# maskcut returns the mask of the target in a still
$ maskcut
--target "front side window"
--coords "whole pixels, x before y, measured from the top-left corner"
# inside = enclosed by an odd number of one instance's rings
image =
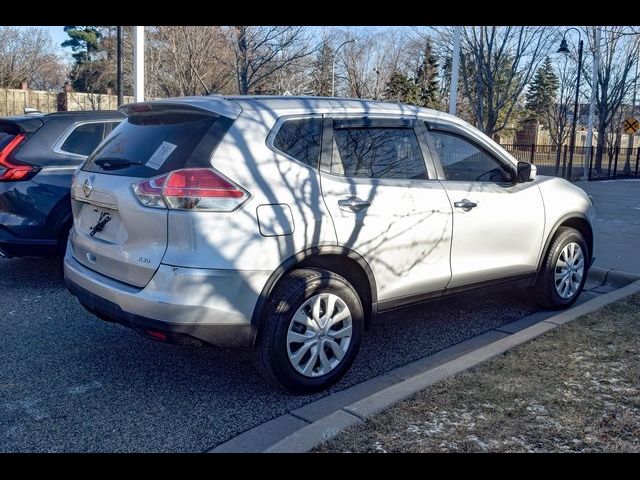
[[[427,179],[428,175],[415,133],[412,128],[376,127],[349,127],[334,129],[335,153],[330,173],[352,177],[378,178],[391,179]]]
[[[440,131],[429,131],[446,179],[452,181],[485,182],[500,183],[513,181],[514,175],[512,170],[493,156],[463,137],[452,133]]]
[[[301,162],[312,167],[317,168],[319,160],[322,130],[322,122],[321,118],[303,118],[299,119],[284,120],[273,141],[273,145],[276,149]]]
[[[64,141],[60,148],[63,152],[86,156],[90,155],[102,140],[104,133],[105,123],[99,122],[94,123],[89,123],[78,125]]]

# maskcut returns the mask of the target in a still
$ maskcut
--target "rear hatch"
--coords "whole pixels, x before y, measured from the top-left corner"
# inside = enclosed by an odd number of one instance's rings
[[[153,195],[155,185],[176,170],[209,167],[212,153],[232,123],[233,119],[196,106],[170,101],[135,104],[122,108],[129,116],[103,142],[87,160],[76,175],[72,187],[72,204],[74,220],[74,231],[70,237],[74,258],[83,265],[106,276],[137,287],[143,287],[150,281],[160,264],[167,246],[167,222],[168,210],[162,197]]]

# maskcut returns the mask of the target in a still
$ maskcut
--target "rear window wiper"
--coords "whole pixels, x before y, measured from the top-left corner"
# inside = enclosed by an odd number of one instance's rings
[[[135,161],[131,161],[126,159],[120,158],[101,158],[92,162],[105,170],[114,170],[128,167],[134,165],[143,165],[143,162]]]

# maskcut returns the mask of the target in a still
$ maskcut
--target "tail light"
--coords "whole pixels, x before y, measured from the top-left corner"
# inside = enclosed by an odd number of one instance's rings
[[[31,165],[25,164],[15,164],[9,161],[8,158],[13,151],[20,145],[25,138],[25,134],[17,134],[0,152],[0,182],[27,180],[33,176],[39,169]]]
[[[246,201],[249,197],[249,193],[214,169],[200,168],[178,170],[133,184],[133,190],[142,205],[153,208],[165,208],[183,210],[218,211],[233,211]]]

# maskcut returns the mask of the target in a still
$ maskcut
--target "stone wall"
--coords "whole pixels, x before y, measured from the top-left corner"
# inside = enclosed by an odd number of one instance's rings
[[[33,90],[0,88],[0,117],[15,115],[20,115],[24,113],[25,108],[33,108],[42,112],[48,113],[58,111],[58,95],[67,95],[66,103],[68,111],[89,110],[113,110],[117,108],[117,96],[104,94],[92,94],[72,92],[62,93],[50,91],[39,91]],[[128,103],[133,102],[133,96],[124,96],[124,103]],[[64,98],[60,98],[64,102]]]

